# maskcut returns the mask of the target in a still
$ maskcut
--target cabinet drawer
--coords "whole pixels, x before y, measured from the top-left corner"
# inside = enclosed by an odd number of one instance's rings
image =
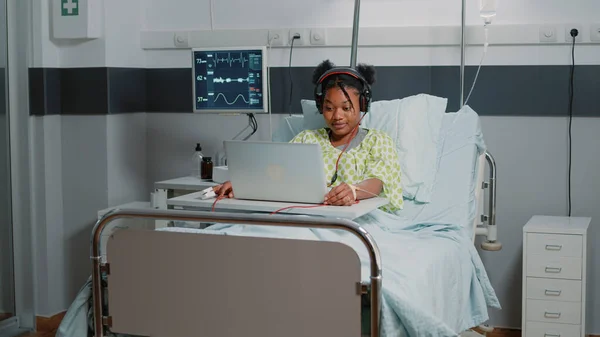
[[[527,255],[536,254],[554,257],[582,257],[583,243],[583,239],[581,235],[544,234],[530,233],[527,236]]]
[[[528,277],[526,280],[527,284],[526,286],[527,298],[532,299],[551,300],[558,301],[581,302],[582,288],[582,281],[542,278],[534,278]]]
[[[557,257],[555,258],[542,255],[527,255],[527,265],[526,276],[533,277],[539,277],[559,279],[568,279],[581,280],[582,268],[582,258],[562,257]]]
[[[529,337],[581,337],[581,328],[579,325],[561,324],[546,323],[536,322],[526,322],[526,336]]]
[[[528,299],[526,303],[526,312],[528,321],[544,322],[549,323],[572,324],[581,324],[581,303],[538,300],[532,300]]]

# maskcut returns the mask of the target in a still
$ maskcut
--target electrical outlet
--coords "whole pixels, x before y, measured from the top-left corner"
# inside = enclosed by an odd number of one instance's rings
[[[288,41],[290,45],[292,40],[295,35],[295,34],[299,34],[300,38],[294,40],[293,45],[295,46],[306,45],[307,35],[306,30],[304,29],[290,29],[289,32],[289,39]]]
[[[557,42],[557,36],[556,27],[552,26],[541,26],[539,30],[539,38],[540,42]]]
[[[271,47],[276,46],[285,46],[286,44],[286,35],[284,30],[269,30],[268,34],[268,38],[267,45],[270,42]]]
[[[186,32],[178,32],[174,34],[174,43],[175,47],[180,48],[185,48],[189,47],[188,38],[188,33]]]
[[[578,42],[582,42],[583,40],[583,29],[582,25],[578,24],[570,24],[565,26],[565,41],[568,42],[572,43],[573,42],[573,38],[570,34],[570,33],[572,29],[576,29],[578,30],[578,34],[576,37],[575,41]]]
[[[600,24],[592,24],[590,28],[590,41],[595,42],[600,42]]]
[[[326,30],[324,29],[313,29],[311,30],[310,41],[311,45],[326,45]]]

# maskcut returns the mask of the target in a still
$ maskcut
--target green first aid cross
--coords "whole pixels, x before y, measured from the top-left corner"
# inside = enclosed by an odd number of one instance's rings
[[[61,0],[61,10],[62,16],[77,16],[79,13],[79,0]]]

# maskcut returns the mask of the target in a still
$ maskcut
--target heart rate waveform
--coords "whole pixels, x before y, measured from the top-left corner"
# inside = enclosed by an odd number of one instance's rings
[[[232,68],[234,63],[240,63],[241,68],[245,68],[246,63],[250,60],[244,56],[244,53],[227,53],[221,52],[219,53],[215,53],[214,57],[211,61],[213,62],[214,67],[216,67],[220,64],[226,64]],[[208,55],[209,58],[214,55]]]
[[[223,98],[224,102],[228,105],[234,105],[240,98],[247,104],[251,102],[242,94],[241,93],[236,96],[234,100],[230,102],[227,98],[224,93],[218,93],[215,98],[213,102],[217,102],[217,100],[221,97]],[[214,95],[214,93],[211,94]]]
[[[215,83],[224,83],[237,82],[241,83],[245,82],[249,82],[249,77],[243,78],[238,78],[234,79],[230,78],[226,78],[218,77],[219,78],[214,78],[213,81]]]

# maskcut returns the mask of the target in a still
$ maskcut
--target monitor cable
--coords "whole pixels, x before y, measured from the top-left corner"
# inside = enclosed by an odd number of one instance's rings
[[[575,54],[575,44],[578,33],[578,29],[573,29],[569,32],[572,37],[571,58],[570,76],[569,89],[569,104],[568,113],[569,117],[568,128],[568,142],[569,146],[568,151],[568,215],[570,218],[571,214],[572,203],[571,196],[571,181],[572,173],[571,175],[572,161],[572,127],[573,109],[574,87]]]
[[[210,23],[211,31],[215,30],[214,29],[214,0],[210,0],[209,3],[209,7]]]
[[[267,63],[267,102],[269,118],[269,141],[272,141],[273,137],[272,126],[272,111],[271,84],[271,68]],[[271,53],[272,47],[272,42],[275,37],[271,37],[268,41],[267,50],[267,60],[270,60]]]
[[[293,88],[292,66],[292,58],[293,52],[294,42],[296,39],[300,39],[300,35],[299,34],[295,34],[292,38],[290,42],[291,46],[290,45],[289,63],[288,68],[288,72],[290,83],[290,93],[288,105],[288,112],[290,116],[292,115],[292,111],[291,110],[292,106]]]

